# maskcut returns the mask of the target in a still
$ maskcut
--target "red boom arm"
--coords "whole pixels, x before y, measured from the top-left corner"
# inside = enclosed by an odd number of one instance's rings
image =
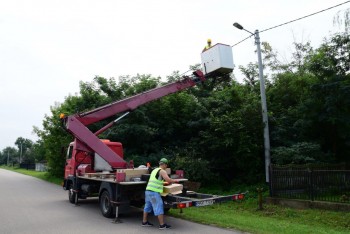
[[[76,138],[77,148],[82,150],[91,149],[92,152],[95,152],[108,162],[113,168],[127,168],[127,163],[107,146],[93,133],[85,126],[105,119],[119,113],[133,110],[142,105],[173,93],[178,92],[187,88],[194,86],[198,83],[205,81],[205,77],[201,71],[197,70],[191,77],[186,77],[182,80],[159,87],[136,95],[95,109],[84,113],[69,116],[64,119],[65,128],[69,132]]]

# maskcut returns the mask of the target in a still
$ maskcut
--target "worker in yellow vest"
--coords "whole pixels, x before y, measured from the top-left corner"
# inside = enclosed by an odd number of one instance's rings
[[[168,161],[166,158],[162,158],[159,162],[159,168],[153,170],[150,176],[149,181],[146,188],[145,195],[145,203],[143,215],[143,219],[142,226],[145,227],[150,227],[154,225],[148,221],[148,215],[153,209],[154,215],[158,217],[159,225],[159,229],[169,229],[172,227],[164,222],[164,212],[163,201],[160,194],[163,192],[163,182],[165,181],[169,183],[178,183],[178,180],[171,179],[167,174],[166,169],[168,165]]]
[[[208,39],[207,41],[207,45],[205,47],[202,52],[206,51],[207,50],[211,47],[211,39]]]

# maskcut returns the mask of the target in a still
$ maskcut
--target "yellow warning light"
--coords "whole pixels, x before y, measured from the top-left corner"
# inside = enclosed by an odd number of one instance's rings
[[[59,115],[60,119],[66,118],[65,117],[65,115],[66,114],[62,113]]]

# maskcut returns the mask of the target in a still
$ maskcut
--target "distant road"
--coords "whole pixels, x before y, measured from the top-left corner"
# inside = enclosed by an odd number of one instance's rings
[[[142,215],[142,210],[138,209],[132,209],[131,213],[121,217],[123,223],[115,224],[111,222],[114,219],[108,219],[102,216],[96,199],[86,200],[81,200],[80,205],[76,207],[68,202],[67,192],[61,187],[32,177],[1,169],[0,170],[0,234],[86,234],[121,234],[134,233],[151,234],[164,232],[165,233],[187,233],[210,234],[223,234],[242,233],[205,225],[198,224],[170,217],[166,217],[166,221],[174,227],[169,230],[160,230],[156,227],[141,227]],[[157,225],[156,217],[151,217],[150,221]]]

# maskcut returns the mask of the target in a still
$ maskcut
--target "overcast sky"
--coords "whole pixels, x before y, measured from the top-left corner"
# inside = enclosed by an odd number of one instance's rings
[[[79,81],[92,81],[96,74],[108,78],[113,77],[117,78],[122,75],[150,74],[164,78],[174,71],[186,72],[190,65],[200,63],[200,54],[208,38],[212,38],[213,44],[220,43],[232,45],[248,36],[246,32],[233,28],[232,23],[238,22],[250,31],[261,30],[310,14],[341,3],[346,0],[220,0],[213,1],[197,0],[124,0],[0,0],[0,151],[7,146],[14,146],[15,139],[22,137],[37,140],[36,136],[32,134],[33,125],[42,128],[42,122],[46,114],[50,115],[50,106],[63,102],[66,96],[79,92]],[[333,25],[333,18],[340,11],[350,8],[350,3],[302,20],[265,32],[260,35],[262,41],[266,41],[286,59],[291,54],[293,41],[302,42],[310,41],[315,48],[331,33],[342,31],[339,27]],[[234,60],[236,66],[256,61],[254,39],[252,38],[232,48]],[[236,68],[234,74],[238,79],[242,76]]]

